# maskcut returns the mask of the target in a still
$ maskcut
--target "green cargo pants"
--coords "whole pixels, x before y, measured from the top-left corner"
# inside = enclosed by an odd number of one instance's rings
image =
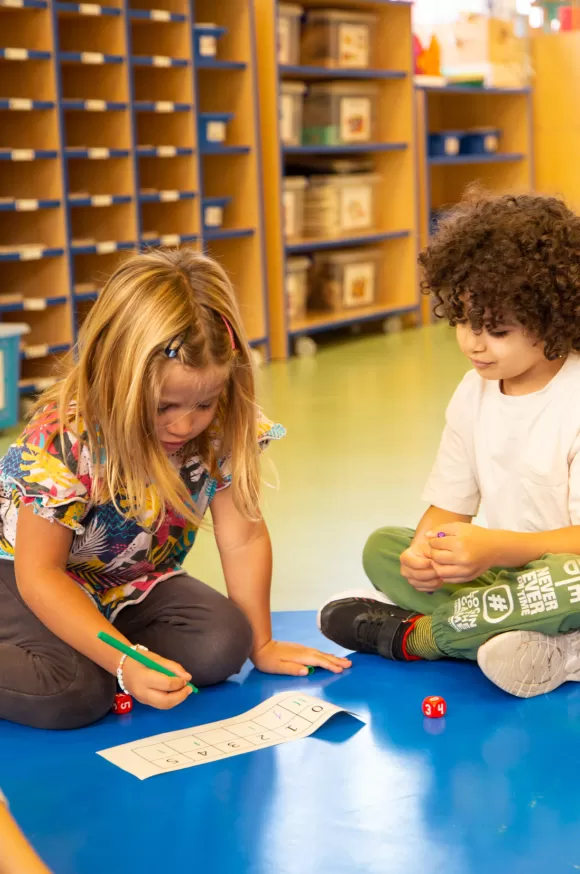
[[[512,630],[536,630],[552,636],[580,628],[580,555],[547,555],[521,569],[492,569],[469,584],[451,584],[443,586],[432,594],[416,591],[400,573],[400,556],[410,545],[415,531],[399,528],[383,528],[371,535],[364,549],[363,560],[365,570],[374,587],[385,594],[394,604],[432,617],[433,633],[437,646],[446,657],[475,660],[480,646],[495,635]]]

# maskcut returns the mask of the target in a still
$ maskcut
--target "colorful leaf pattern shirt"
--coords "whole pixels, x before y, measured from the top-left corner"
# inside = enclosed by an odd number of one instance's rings
[[[93,469],[88,445],[68,429],[64,429],[64,441],[60,437],[60,424],[55,408],[46,407],[34,417],[0,462],[0,559],[13,560],[18,508],[23,505],[33,505],[35,513],[74,532],[67,568],[69,575],[78,582],[108,619],[112,620],[124,606],[142,601],[157,583],[183,572],[182,563],[194,543],[198,528],[168,507],[163,524],[155,530],[149,530],[117,510],[113,502],[97,505],[91,501]],[[197,507],[200,520],[207,510],[216,492],[230,484],[227,459],[218,460],[219,475],[215,476],[197,455],[180,461],[180,475]],[[261,448],[284,436],[284,428],[268,421],[260,414],[257,421],[257,438]],[[152,496],[147,502],[151,517],[146,525],[154,529]],[[121,495],[116,502],[123,511],[124,501]]]

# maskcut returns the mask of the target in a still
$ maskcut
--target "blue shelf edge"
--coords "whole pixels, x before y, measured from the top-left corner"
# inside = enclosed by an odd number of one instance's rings
[[[30,60],[50,60],[51,56],[52,56],[50,51],[17,48],[13,49],[9,47],[0,48],[0,59],[7,60],[23,61]],[[20,56],[14,57],[7,56],[6,53],[13,51],[19,53],[25,53]]]
[[[192,105],[187,103],[168,101],[152,101],[138,100],[133,102],[133,107],[135,111],[142,112],[154,112],[162,114],[166,114],[176,112],[186,112],[192,110]]]
[[[20,352],[20,360],[33,360],[69,351],[72,346],[68,342],[63,344],[46,344],[46,353],[42,355],[34,356],[27,356],[25,349]],[[39,344],[44,346],[45,344]]]
[[[91,111],[95,112],[100,111],[123,111],[128,109],[128,103],[124,102],[84,99],[74,99],[68,98],[61,101],[62,108],[66,111]]]
[[[133,20],[150,21],[158,23],[169,22],[173,22],[182,23],[187,21],[187,15],[160,9],[151,10],[147,9],[128,9],[128,19]]]
[[[446,166],[478,164],[506,163],[519,161],[525,159],[525,154],[521,153],[502,153],[490,155],[459,155],[454,157],[438,156],[428,158],[428,163],[432,166]]]
[[[14,262],[21,261],[29,261],[52,257],[59,257],[65,254],[64,248],[39,247],[38,254],[31,258],[31,251],[24,250],[20,250],[5,252],[0,252],[0,261],[10,261]]]
[[[370,232],[366,234],[349,237],[343,237],[321,240],[301,240],[298,242],[290,242],[285,244],[285,249],[288,254],[292,254],[300,252],[317,251],[343,248],[358,245],[367,245],[379,242],[409,237],[411,232],[408,230],[399,230],[401,231]]]
[[[103,6],[100,4],[88,3],[58,2],[54,4],[57,12],[68,12],[85,16],[93,16],[98,17],[103,16],[120,17],[122,14],[122,9],[119,7]]]
[[[287,155],[326,154],[341,154],[396,151],[402,151],[408,148],[408,144],[405,141],[400,143],[367,143],[343,145],[312,145],[290,146],[282,146],[283,153]]]
[[[247,66],[246,62],[231,61],[208,58],[200,58],[196,64],[198,70],[231,71],[238,71],[245,70]]]
[[[133,199],[132,195],[96,195],[79,198],[74,197],[69,194],[68,203],[71,208],[80,207],[84,207],[99,208],[109,206],[123,205],[131,203]]]
[[[428,93],[447,94],[459,94],[472,96],[484,94],[493,95],[525,95],[530,94],[532,89],[530,87],[518,88],[490,88],[474,86],[462,86],[458,85],[440,86],[432,86],[416,84],[414,88]]]
[[[113,65],[123,64],[125,56],[108,54],[97,52],[83,52],[61,51],[58,54],[58,58],[61,63],[72,63],[90,66]]]
[[[35,100],[24,98],[0,98],[0,109],[4,110],[17,111],[48,110],[54,109],[56,105],[55,101]]]
[[[15,161],[20,162],[27,161],[55,159],[59,156],[57,150],[36,150],[14,149],[4,151],[0,149],[0,160]]]
[[[187,68],[191,62],[187,59],[175,58],[167,56],[146,56],[132,55],[130,59],[133,66],[140,67],[171,68]]]
[[[48,4],[47,0],[20,0],[16,6],[11,2],[5,2],[5,0],[0,0],[0,8],[19,8],[42,9],[48,8]]]
[[[251,228],[239,229],[235,229],[219,228],[221,229],[209,230],[204,230],[203,236],[205,241],[213,241],[225,239],[245,238],[255,235],[255,229]]]
[[[65,157],[71,159],[86,159],[95,160],[117,158],[126,158],[130,156],[130,150],[126,149],[112,149],[96,147],[94,148],[86,148],[68,147],[65,151]]]
[[[249,154],[252,148],[248,146],[209,146],[205,145],[200,148],[200,154],[205,155],[221,155],[225,156],[230,155],[242,155]]]
[[[350,326],[402,315],[418,311],[420,308],[420,301],[411,305],[396,307],[388,307],[378,310],[373,310],[366,315],[359,314],[355,317],[349,317],[346,310],[343,319],[317,323],[295,329],[290,328],[288,332],[290,337],[295,338],[325,332]]]
[[[177,157],[192,156],[194,153],[194,149],[189,147],[175,147],[171,146],[149,147],[137,146],[136,153],[138,157]]]
[[[187,243],[196,242],[199,238],[199,234],[195,233],[196,234],[165,234],[155,238],[141,238],[139,245],[140,247],[145,249],[154,247],[179,245],[183,243]]]
[[[17,303],[4,304],[0,303],[0,313],[28,311],[41,311],[45,308],[43,306],[37,307],[27,306],[25,300]],[[59,297],[45,298],[44,300],[47,308],[53,306],[61,305],[67,302],[68,298],[64,295]]]
[[[281,75],[301,76],[307,78],[357,79],[367,79],[396,80],[405,79],[409,74],[403,70],[364,69],[336,68],[330,68],[317,66],[297,65],[279,65],[279,71]]]
[[[97,243],[84,245],[71,243],[70,250],[73,255],[88,254],[111,254],[117,251],[130,250],[136,248],[136,243],[132,241],[102,241]]]
[[[0,202],[0,212],[25,212],[36,211],[42,209],[51,209],[58,208],[61,204],[60,200],[54,199],[15,198],[12,202]]]
[[[157,193],[141,193],[138,198],[141,203],[167,203],[192,200],[197,196],[197,193],[192,191],[166,190],[168,191],[160,191]]]

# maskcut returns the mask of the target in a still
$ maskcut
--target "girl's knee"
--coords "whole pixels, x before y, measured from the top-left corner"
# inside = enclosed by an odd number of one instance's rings
[[[245,615],[231,600],[224,598],[224,602],[216,614],[215,621],[205,637],[199,652],[194,656],[191,671],[195,685],[207,686],[216,684],[239,672],[250,655],[253,643],[253,633],[249,622]]]
[[[68,730],[87,726],[99,720],[111,709],[116,689],[116,679],[86,658],[76,659],[70,674],[62,672],[49,689],[44,688],[37,694],[24,694],[12,695],[7,703],[6,719],[37,728],[52,730]]]

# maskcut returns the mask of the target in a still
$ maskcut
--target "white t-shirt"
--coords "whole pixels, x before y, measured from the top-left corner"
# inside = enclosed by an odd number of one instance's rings
[[[580,524],[580,355],[571,355],[551,382],[540,391],[522,396],[507,396],[501,393],[499,381],[487,381],[474,371],[469,372],[458,387],[447,409],[446,423],[436,461],[422,496],[427,503],[458,514],[476,516],[481,504],[490,528],[524,532],[544,531]]]

